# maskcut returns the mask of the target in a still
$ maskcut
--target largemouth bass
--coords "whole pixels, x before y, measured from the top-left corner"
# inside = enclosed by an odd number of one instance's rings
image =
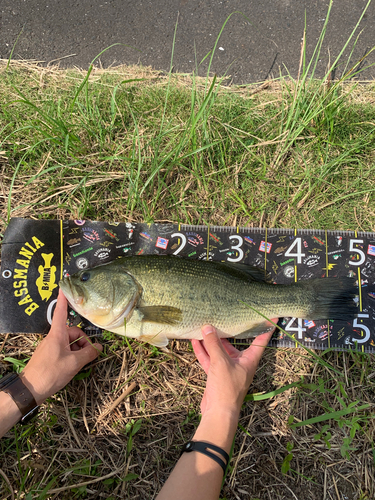
[[[240,338],[253,337],[267,330],[270,325],[260,313],[269,318],[292,317],[314,320],[323,319],[352,319],[356,311],[354,298],[357,293],[354,278],[321,278],[302,281],[288,285],[277,285],[268,283],[263,270],[246,265],[184,259],[179,257],[150,255],[125,257],[91,269],[85,269],[60,281],[60,287],[75,311],[98,327],[161,347],[168,345],[168,339],[201,339],[201,325],[211,324],[217,328],[221,337],[233,337]]]

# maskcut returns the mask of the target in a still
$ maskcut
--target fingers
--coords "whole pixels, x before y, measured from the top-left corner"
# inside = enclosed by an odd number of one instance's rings
[[[103,350],[103,346],[99,344],[94,344],[88,343],[87,345],[75,353],[76,356],[80,363],[80,369],[84,366],[98,357],[99,353]]]
[[[195,339],[192,339],[191,341],[194,352],[198,360],[207,375],[210,363],[210,358],[204,346],[203,342]]]
[[[80,347],[83,347],[89,343],[88,337],[87,336],[79,327],[75,326],[74,327],[68,328],[67,331],[69,339],[69,343],[73,345],[73,342]]]
[[[78,351],[83,349],[87,347],[93,348],[97,352],[98,350],[101,351],[103,350],[103,346],[98,343],[92,343],[88,336],[78,327],[72,327],[68,329],[69,346],[72,351]]]
[[[59,292],[55,309],[53,315],[52,324],[55,325],[59,326],[61,325],[65,326],[66,325],[67,315],[68,314],[67,307],[67,300],[64,295],[60,288]]]
[[[234,345],[229,342],[228,339],[224,338],[222,339],[221,339],[223,347],[230,357],[235,358],[239,356],[240,352],[239,350],[234,347]]]
[[[273,331],[271,331],[260,335],[256,337],[248,349],[243,352],[243,356],[250,360],[256,366],[258,365],[261,357],[272,336]]]
[[[207,353],[212,361],[214,361],[222,357],[227,355],[220,338],[219,337],[216,330],[213,326],[209,325],[202,326],[202,334],[204,341],[204,346]]]
[[[220,339],[215,328],[210,325],[206,325],[202,327],[202,335],[204,339],[204,342],[192,339],[192,346],[196,356],[207,375],[210,364],[211,356],[217,357],[224,355],[224,356],[228,355],[232,358],[236,358],[239,356],[240,352],[225,338]]]

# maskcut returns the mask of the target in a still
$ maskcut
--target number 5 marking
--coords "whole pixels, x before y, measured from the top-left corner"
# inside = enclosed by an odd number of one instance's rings
[[[173,233],[171,236],[171,238],[177,237],[181,238],[181,244],[173,253],[173,255],[176,255],[182,251],[182,250],[185,246],[187,242],[187,239],[185,235],[181,233]]]
[[[370,329],[365,325],[358,323],[357,318],[355,318],[353,322],[353,328],[359,328],[363,330],[366,334],[363,338],[359,339],[352,339],[353,342],[357,342],[359,344],[366,343],[370,338]],[[369,314],[358,314],[358,318],[369,318]]]
[[[231,249],[235,250],[238,252],[238,256],[235,258],[228,257],[226,261],[233,262],[237,262],[241,261],[244,255],[244,253],[241,247],[243,243],[243,239],[241,236],[237,235],[231,235],[230,237],[229,235],[229,240],[234,240],[235,238],[238,242],[238,244],[236,245],[231,246]]]
[[[365,255],[363,251],[359,249],[354,247],[354,244],[359,243],[359,244],[363,244],[363,240],[361,239],[351,239],[350,241],[349,250],[350,252],[354,252],[360,255],[360,259],[357,261],[349,261],[349,265],[353,265],[358,266],[362,265],[365,261]]]

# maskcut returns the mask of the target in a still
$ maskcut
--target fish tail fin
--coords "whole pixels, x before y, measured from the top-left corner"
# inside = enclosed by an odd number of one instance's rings
[[[358,289],[355,284],[355,279],[346,277],[340,278],[321,278],[303,281],[296,283],[296,285],[303,289],[309,299],[310,304],[307,313],[306,319],[315,320],[323,319],[342,320],[352,320],[356,313],[357,304],[354,299],[358,296]]]

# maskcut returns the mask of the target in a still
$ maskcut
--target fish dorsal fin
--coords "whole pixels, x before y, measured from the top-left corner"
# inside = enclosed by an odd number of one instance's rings
[[[244,278],[244,274],[249,281],[263,282],[270,282],[271,278],[270,274],[264,269],[253,266],[247,265],[242,263],[218,262],[218,267],[222,267],[225,271],[234,276]]]
[[[148,336],[149,335],[143,335],[137,338],[143,342],[145,342],[157,347],[166,347],[168,344],[168,339],[163,333],[159,333],[159,334],[152,335]]]
[[[144,306],[137,309],[143,315],[142,320],[144,322],[151,322],[171,325],[175,325],[179,324],[182,320],[182,312],[180,309],[169,306]]]

